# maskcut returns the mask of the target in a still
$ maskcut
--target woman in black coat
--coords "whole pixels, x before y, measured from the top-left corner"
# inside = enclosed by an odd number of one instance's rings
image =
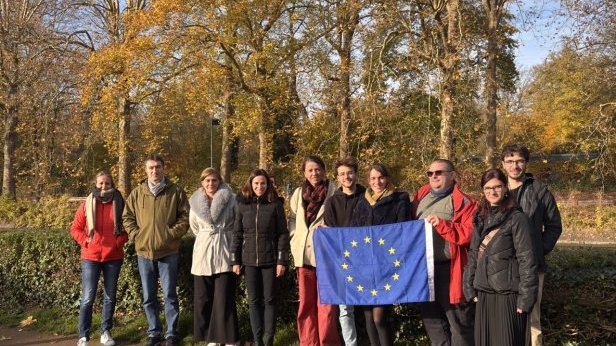
[[[284,275],[289,259],[289,237],[283,204],[276,192],[267,172],[261,168],[253,171],[241,190],[242,195],[238,197],[238,206],[234,226],[234,234],[231,257],[234,273],[240,275],[240,264],[244,266],[249,306],[249,311],[251,326],[254,338],[254,345],[273,345],[275,329],[275,279]]]
[[[483,174],[481,181],[483,196],[474,220],[474,229],[468,261],[464,271],[464,293],[467,298],[476,302],[475,329],[475,341],[477,346],[488,345],[530,345],[530,331],[528,321],[528,314],[536,301],[538,281],[537,267],[533,250],[533,232],[528,219],[518,208],[514,198],[508,193],[506,176],[499,169],[490,169]]]
[[[408,193],[396,191],[390,184],[390,176],[385,166],[378,164],[373,164],[370,169],[368,182],[369,186],[364,195],[358,202],[352,217],[351,226],[364,226],[388,224],[408,221],[410,217],[410,201]],[[383,306],[364,306],[364,315],[366,323],[366,329],[372,346],[386,346],[393,345],[393,333],[391,327],[391,323],[387,321],[391,308],[388,304]]]

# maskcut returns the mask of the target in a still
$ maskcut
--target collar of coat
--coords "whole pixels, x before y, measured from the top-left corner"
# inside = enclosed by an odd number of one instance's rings
[[[211,203],[209,203],[208,199],[202,188],[197,189],[192,195],[189,200],[190,208],[194,212],[203,220],[211,224],[215,224],[219,222],[222,214],[225,210],[228,203],[234,195],[226,183],[221,183],[213,198]]]

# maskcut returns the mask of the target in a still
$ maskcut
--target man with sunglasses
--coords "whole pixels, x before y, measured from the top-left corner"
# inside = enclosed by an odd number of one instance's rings
[[[508,178],[508,188],[522,210],[530,220],[532,228],[536,232],[533,237],[535,254],[538,265],[539,282],[537,299],[530,314],[531,334],[531,342],[533,346],[542,345],[542,337],[540,321],[540,305],[546,267],[544,258],[554,247],[562,232],[562,226],[560,214],[554,197],[545,184],[539,181],[526,171],[530,153],[526,147],[516,144],[509,144],[503,148],[501,157],[503,166]]]
[[[432,345],[474,345],[474,304],[466,300],[462,291],[463,275],[463,269],[466,264],[473,226],[473,218],[477,205],[475,201],[465,194],[461,192],[455,179],[455,168],[451,161],[444,159],[437,159],[432,162],[427,172],[428,184],[424,186],[416,193],[412,206],[412,219],[426,219],[433,227],[434,265],[435,287],[435,302],[420,303],[420,311],[425,328]]]

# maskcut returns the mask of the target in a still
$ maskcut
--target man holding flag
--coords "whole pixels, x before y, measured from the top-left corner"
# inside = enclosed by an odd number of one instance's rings
[[[426,174],[429,180],[429,184],[425,185],[416,193],[412,206],[412,219],[424,219],[433,226],[434,276],[436,294],[434,302],[420,303],[420,309],[424,325],[432,345],[474,345],[474,304],[466,301],[462,289],[463,269],[467,261],[469,246],[473,229],[473,218],[477,205],[475,201],[460,191],[455,179],[455,170],[452,162],[445,159],[438,159],[432,162]]]

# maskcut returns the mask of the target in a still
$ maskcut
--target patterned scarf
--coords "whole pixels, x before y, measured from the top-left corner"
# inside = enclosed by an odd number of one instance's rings
[[[319,182],[316,186],[312,186],[308,181],[305,181],[302,190],[302,196],[303,204],[305,211],[305,218],[306,226],[310,228],[310,224],[316,219],[318,212],[320,208],[324,202],[328,192],[329,180]]]
[[[164,188],[167,184],[167,182],[166,177],[163,177],[163,178],[159,183],[155,185],[148,180],[147,181],[147,182],[149,189],[154,196],[157,196]]]

